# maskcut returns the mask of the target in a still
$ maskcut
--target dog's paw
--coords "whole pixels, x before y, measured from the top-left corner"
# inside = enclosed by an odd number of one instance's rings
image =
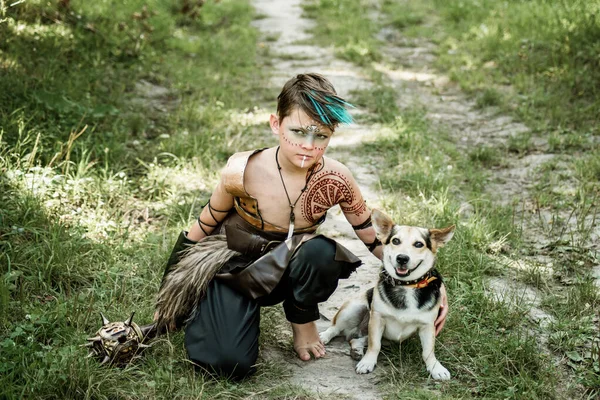
[[[430,372],[432,378],[436,380],[449,380],[451,377],[450,372],[443,366],[438,362],[437,362]]]
[[[349,343],[351,348],[350,353],[351,358],[357,361],[361,360],[365,353],[365,350],[366,338],[362,337],[364,338],[355,338],[350,340]]]
[[[318,334],[323,344],[327,344],[336,336],[332,334],[331,329],[332,328],[330,328],[325,331]]]
[[[357,361],[361,360],[364,355],[364,351],[362,348],[358,349],[354,348],[351,348],[350,355],[352,359]]]
[[[373,371],[376,365],[376,360],[374,361],[369,358],[371,357],[363,357],[361,361],[357,364],[356,368],[356,372],[359,374],[364,374],[369,373]]]

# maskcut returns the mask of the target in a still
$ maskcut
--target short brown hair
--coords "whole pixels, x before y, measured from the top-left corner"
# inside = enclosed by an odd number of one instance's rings
[[[287,81],[278,97],[277,114],[280,120],[290,115],[295,108],[298,107],[314,120],[319,121],[325,125],[333,131],[341,123],[350,123],[352,119],[346,110],[346,107],[351,105],[337,95],[337,92],[329,80],[322,75],[315,73],[308,73],[304,74],[300,74]]]

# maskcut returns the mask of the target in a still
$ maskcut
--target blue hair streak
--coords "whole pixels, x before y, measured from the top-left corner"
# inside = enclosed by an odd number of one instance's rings
[[[335,120],[336,119],[341,123],[347,124],[351,124],[353,121],[353,119],[346,108],[342,106],[338,105],[333,105],[327,104],[325,107],[329,110],[331,114],[335,116]]]
[[[338,97],[334,97],[324,96],[325,104],[322,105],[310,95],[307,96],[318,114],[322,122],[329,125],[332,121],[346,124],[350,124],[354,121],[347,109],[347,107],[355,108],[354,106]]]
[[[332,123],[319,103],[312,98],[313,97],[309,95],[307,96],[313,105],[313,106],[319,115],[321,119],[322,122],[328,125]]]
[[[355,106],[348,102],[338,97],[333,97],[325,96],[325,99],[330,102],[333,103],[338,103],[342,104],[346,107],[355,108]]]

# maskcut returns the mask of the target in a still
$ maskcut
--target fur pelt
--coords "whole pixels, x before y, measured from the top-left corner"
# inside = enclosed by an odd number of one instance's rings
[[[158,294],[156,306],[157,318],[156,322],[159,330],[164,327],[171,328],[192,317],[199,302],[203,297],[210,282],[225,263],[235,256],[240,255],[238,252],[228,249],[225,235],[213,235],[205,238],[182,252],[182,256],[179,262],[171,267],[169,272],[164,279]]]

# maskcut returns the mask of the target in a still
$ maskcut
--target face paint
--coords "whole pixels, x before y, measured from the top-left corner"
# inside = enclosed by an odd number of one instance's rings
[[[304,127],[297,128],[293,127],[289,129],[290,134],[288,137],[288,139],[291,144],[300,146],[305,145],[314,146],[318,148],[325,148],[330,136],[326,132],[322,131],[318,125],[312,124]]]
[[[278,133],[274,129],[274,133],[279,134],[280,144],[283,153],[296,167],[304,169],[312,167],[322,159],[333,133],[328,127],[310,118],[301,110],[298,111],[283,119],[280,123]]]

